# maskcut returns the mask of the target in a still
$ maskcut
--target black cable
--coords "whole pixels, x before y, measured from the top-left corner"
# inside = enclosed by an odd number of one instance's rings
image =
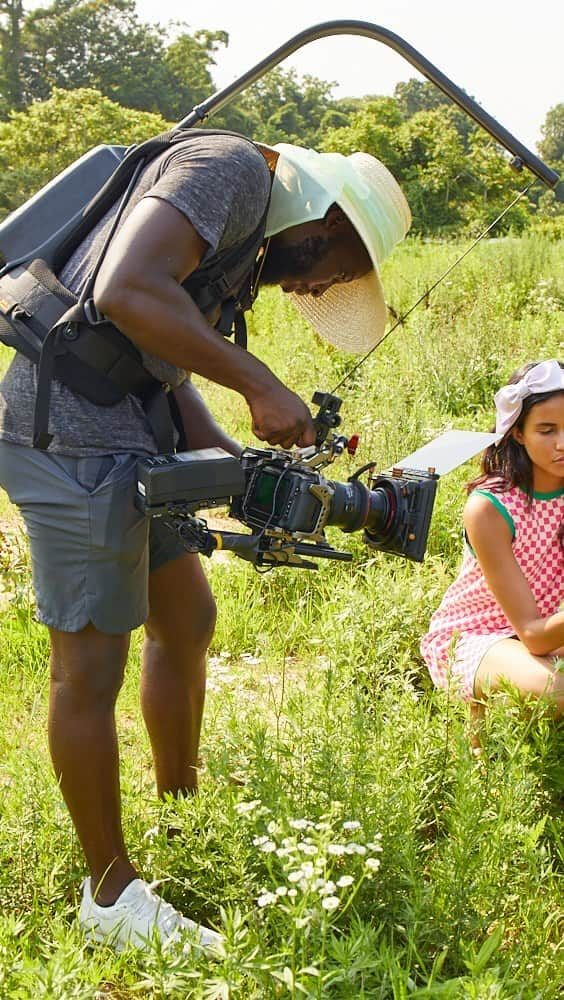
[[[340,388],[365,362],[377,348],[381,346],[388,336],[396,330],[398,326],[402,325],[409,316],[437,287],[451,272],[499,222],[520,199],[526,195],[535,182],[531,181],[507,206],[471,244],[416,301],[392,326],[377,343],[349,370],[332,390],[332,394],[336,393]]]

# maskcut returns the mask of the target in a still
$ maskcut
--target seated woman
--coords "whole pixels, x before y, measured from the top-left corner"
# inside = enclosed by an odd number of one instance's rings
[[[469,496],[464,511],[466,546],[461,570],[432,617],[428,633],[421,642],[421,650],[435,686],[456,690],[459,696],[473,704],[475,714],[479,714],[478,703],[508,682],[526,697],[545,700],[557,716],[564,712],[564,672],[559,668],[559,656],[564,654],[564,612],[559,609],[564,596],[564,366],[555,360],[527,364],[495,395],[497,443],[487,448],[482,457],[482,474],[468,485]]]

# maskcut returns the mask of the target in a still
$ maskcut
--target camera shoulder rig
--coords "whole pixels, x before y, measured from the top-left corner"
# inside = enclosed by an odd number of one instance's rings
[[[351,561],[351,553],[333,548],[326,539],[325,528],[335,527],[346,533],[363,530],[363,541],[370,547],[418,561],[423,560],[438,481],[436,471],[396,468],[387,473],[372,474],[376,463],[365,464],[344,483],[327,479],[320,472],[346,451],[353,455],[359,439],[334,433],[332,429],[340,424],[340,398],[327,393],[316,393],[313,398],[320,408],[315,420],[318,440],[313,447],[292,451],[246,448],[238,460],[219,448],[146,458],[139,461],[136,505],[149,517],[160,517],[182,540],[188,551],[210,555],[217,549],[229,550],[258,567],[288,566],[317,569],[316,559]],[[228,506],[229,516],[251,529],[249,534],[214,530],[197,512]],[[367,485],[360,480],[368,472]]]

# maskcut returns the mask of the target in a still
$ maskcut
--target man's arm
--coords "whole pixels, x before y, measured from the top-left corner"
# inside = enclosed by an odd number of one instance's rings
[[[184,215],[170,204],[158,198],[147,197],[141,200],[128,217],[108,249],[95,284],[94,295],[97,308],[140,348],[188,371],[192,371],[243,395],[251,411],[253,432],[259,439],[286,447],[311,445],[315,440],[315,432],[310,412],[303,400],[289,389],[256,357],[227,340],[211,326],[181,284],[198,266],[207,248],[206,243]]]
[[[193,450],[214,447],[220,447],[238,458],[243,450],[241,445],[229,436],[216,422],[206,405],[200,393],[190,380],[186,380],[182,385],[172,390],[183,423],[188,449]]]

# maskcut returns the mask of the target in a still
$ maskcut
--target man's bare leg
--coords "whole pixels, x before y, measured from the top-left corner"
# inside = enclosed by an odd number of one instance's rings
[[[117,696],[122,683],[129,645],[129,633],[115,636],[102,633],[90,624],[78,633],[67,633],[51,628],[51,679],[49,717],[49,743],[54,769],[92,875],[92,891],[100,905],[111,905],[137,873],[128,858],[122,834],[119,777],[119,762],[114,713]]]
[[[215,603],[198,557],[188,553],[168,562],[149,575],[149,617],[146,624],[141,691],[142,710],[152,746],[158,793],[189,794],[198,788],[198,750],[205,695],[206,652],[212,636],[215,623]]]

